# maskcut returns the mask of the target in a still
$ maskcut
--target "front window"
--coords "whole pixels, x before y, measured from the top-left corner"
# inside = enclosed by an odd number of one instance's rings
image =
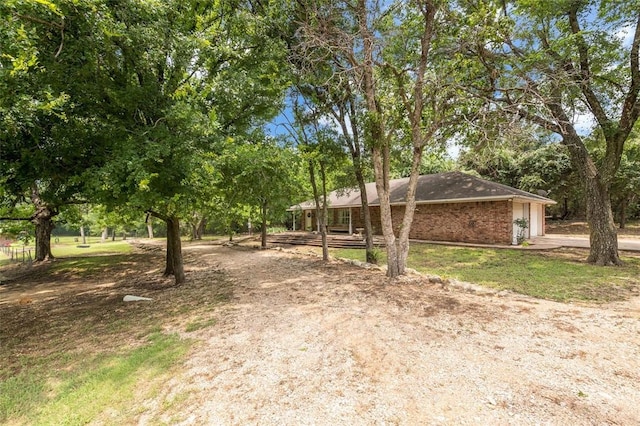
[[[350,213],[350,209],[341,209],[339,210],[338,211],[338,224],[343,225],[349,225]]]

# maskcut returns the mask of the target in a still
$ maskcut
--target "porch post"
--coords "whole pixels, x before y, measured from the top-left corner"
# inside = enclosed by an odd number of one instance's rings
[[[349,235],[351,235],[353,234],[352,225],[352,210],[350,206],[349,209]]]
[[[296,231],[296,216],[295,211],[292,212],[293,220],[292,231]]]

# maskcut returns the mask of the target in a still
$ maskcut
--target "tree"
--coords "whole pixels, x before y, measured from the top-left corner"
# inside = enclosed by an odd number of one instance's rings
[[[405,3],[358,0],[327,3],[309,1],[300,33],[309,49],[321,48],[343,58],[346,65],[340,72],[353,75],[353,81],[358,83],[357,90],[365,105],[365,140],[371,153],[381,214],[382,229],[386,245],[388,263],[387,276],[395,277],[404,273],[409,249],[409,234],[415,209],[415,193],[424,146],[442,144],[455,133],[455,128],[468,109],[460,95],[458,79],[463,78],[451,55],[452,40],[456,37],[456,22],[450,18],[455,16],[453,7],[449,8],[446,2],[435,0],[418,0]],[[392,157],[395,146],[403,146],[412,153],[404,216],[395,229],[391,214],[389,180]]]
[[[637,204],[639,200],[640,188],[640,139],[637,134],[631,136],[625,145],[621,158],[620,165],[614,178],[611,185],[611,189],[612,207],[617,216],[620,229],[624,229],[626,225],[627,217],[638,213]],[[593,154],[595,158],[601,158],[603,152]]]
[[[180,239],[180,220],[192,214],[201,180],[192,172],[207,166],[207,155],[222,146],[225,139],[259,125],[276,112],[280,102],[282,79],[279,75],[278,52],[282,51],[278,41],[268,36],[268,9],[254,13],[245,3],[235,2],[203,6],[199,2],[185,3],[177,0],[161,3],[122,3],[114,6],[112,12],[118,30],[111,35],[113,50],[109,53],[119,61],[113,77],[117,84],[109,99],[120,132],[117,154],[102,170],[99,182],[104,201],[113,204],[128,202],[167,224],[167,255],[165,275],[175,275],[176,285],[185,282]]]
[[[267,248],[267,227],[270,219],[279,215],[288,207],[292,196],[300,190],[296,177],[296,165],[297,159],[291,149],[285,146],[278,146],[275,142],[258,133],[254,133],[250,141],[230,146],[216,162],[216,168],[221,174],[221,178],[216,184],[234,199],[230,203],[232,208],[238,209],[242,205],[248,206],[248,211],[259,211],[259,221],[261,225],[261,245],[263,249]]]
[[[328,193],[331,185],[330,180],[332,176],[341,174],[344,170],[346,155],[344,151],[344,144],[340,142],[340,138],[336,131],[329,125],[320,124],[323,114],[316,103],[310,102],[300,93],[294,91],[292,95],[292,109],[294,121],[288,124],[289,136],[294,142],[300,156],[306,167],[313,197],[319,231],[321,235],[323,260],[329,261],[328,242]]]
[[[53,220],[63,206],[84,201],[91,170],[100,165],[112,141],[107,135],[108,124],[95,119],[95,111],[99,109],[104,89],[108,86],[109,75],[101,72],[104,48],[102,30],[109,26],[104,23],[103,4],[85,1],[58,0],[54,2],[7,1],[0,4],[0,19],[3,23],[0,29],[0,103],[0,168],[3,172],[0,181],[5,197],[11,199],[13,203],[28,200],[35,206],[30,219],[36,226],[36,261],[51,259],[50,237],[54,224]]]
[[[462,36],[464,52],[476,58],[483,69],[470,89],[475,95],[486,100],[487,115],[503,112],[541,127],[558,135],[568,151],[573,165],[584,185],[591,246],[588,261],[599,265],[617,265],[621,263],[618,254],[617,237],[612,214],[610,194],[612,183],[619,168],[625,144],[640,114],[640,19],[637,1],[610,2],[606,0],[538,2],[521,0],[509,2],[467,2],[467,33]],[[593,120],[595,131],[603,142],[604,157],[598,163],[585,145],[585,132],[579,128],[579,120],[587,116]],[[632,37],[629,42],[621,40],[621,30]]]
[[[366,188],[369,158],[364,144],[362,103],[359,99],[357,91],[358,82],[354,80],[354,74],[340,72],[350,67],[349,62],[338,52],[322,47],[309,48],[316,43],[311,43],[304,37],[293,38],[290,56],[290,63],[295,70],[296,82],[296,91],[318,110],[325,120],[335,123],[336,130],[341,133],[340,138],[351,156],[352,174],[360,193],[361,207],[360,214],[364,226],[366,261],[370,263],[377,263],[373,241],[373,230]],[[299,12],[302,22],[309,19],[304,15],[308,12],[303,8]]]

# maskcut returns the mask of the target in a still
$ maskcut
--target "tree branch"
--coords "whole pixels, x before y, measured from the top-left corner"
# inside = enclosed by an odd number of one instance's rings
[[[610,138],[606,131],[610,129],[612,124],[600,102],[593,90],[591,86],[591,73],[589,61],[588,47],[582,35],[581,30],[577,16],[577,4],[569,10],[569,21],[572,34],[577,38],[577,47],[579,56],[580,72],[576,72],[572,64],[566,64],[573,71],[574,79],[579,85],[585,97],[590,109],[603,130],[605,134],[605,138]]]
[[[63,29],[65,25],[52,22],[50,22],[30,15],[16,14],[15,16],[21,19],[30,21],[42,24],[50,27],[54,27],[59,29]]]
[[[160,219],[166,222],[170,221],[169,220],[169,217],[160,213],[154,211],[150,209],[149,209],[144,212],[147,213],[147,214]]]

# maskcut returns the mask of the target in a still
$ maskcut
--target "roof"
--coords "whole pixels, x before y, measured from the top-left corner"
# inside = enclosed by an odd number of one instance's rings
[[[416,191],[416,204],[452,203],[467,202],[513,200],[545,204],[556,204],[556,202],[548,198],[517,189],[509,186],[493,182],[460,172],[448,172],[435,174],[419,176]],[[332,208],[359,207],[361,205],[360,192],[356,187],[332,191],[328,196],[328,205]],[[406,201],[406,192],[409,178],[389,180],[391,205],[404,205]],[[367,197],[370,206],[380,205],[374,181],[366,184]],[[310,209],[315,208],[315,203],[312,199],[296,205],[292,206],[287,210]]]

